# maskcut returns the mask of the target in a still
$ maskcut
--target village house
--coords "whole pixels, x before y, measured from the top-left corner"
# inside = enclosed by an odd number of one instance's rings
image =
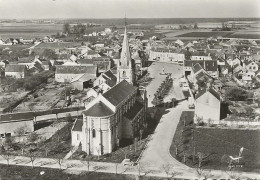
[[[105,92],[112,88],[112,87],[116,85],[117,81],[117,77],[111,72],[111,70],[106,71],[108,72],[103,73],[94,81],[93,85],[94,87],[98,87],[100,91],[104,93]]]
[[[5,75],[6,77],[10,76],[8,77],[19,78],[24,78],[29,75],[27,66],[26,65],[14,64],[9,64],[7,65],[6,66],[5,71]]]
[[[208,124],[212,123],[214,124],[219,123],[220,119],[220,113],[221,101],[221,97],[217,91],[210,87],[208,87],[201,90],[195,95],[195,117],[194,122],[197,124],[201,122],[208,123]]]
[[[217,79],[219,76],[218,64],[217,60],[185,60],[184,63],[183,74],[186,76],[191,75],[193,66],[197,65],[195,64],[200,64],[201,67],[213,78]]]
[[[95,66],[68,66],[58,65],[57,67],[56,65],[55,77],[55,81],[58,82],[71,82],[73,79],[83,75],[86,74],[90,75],[92,77],[97,77],[97,67]]]
[[[245,67],[247,71],[254,72],[258,71],[258,64],[257,64],[253,61],[244,61],[243,65],[244,67],[244,69]]]
[[[180,62],[178,61],[183,62],[185,59],[185,57],[183,53],[180,53],[176,51],[176,49],[159,48],[153,48],[150,50],[149,59],[151,61],[157,60],[159,61],[170,62],[168,61]]]

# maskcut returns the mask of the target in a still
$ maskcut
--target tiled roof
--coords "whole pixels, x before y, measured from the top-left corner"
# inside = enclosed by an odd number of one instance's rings
[[[7,66],[6,64],[5,72],[24,72],[26,68],[26,65],[16,64],[8,64]]]
[[[198,92],[198,94],[196,94],[195,99],[197,99],[203,95],[207,92],[209,92],[215,97],[216,97],[219,101],[221,97],[219,93],[214,90],[213,88],[209,88],[209,89],[204,88],[204,89]]]
[[[136,101],[132,108],[125,113],[124,116],[128,119],[132,120],[137,114],[137,113],[141,111],[139,110],[142,110],[143,106],[144,108],[143,104],[139,103],[141,102]]]
[[[93,60],[91,59],[79,59],[76,61],[80,64],[93,64]]]
[[[115,106],[116,106],[126,99],[127,97],[135,91],[136,91],[137,87],[134,86],[128,83],[127,81],[123,80],[115,86],[103,94],[104,97],[111,103]]]
[[[199,63],[198,63],[193,66],[193,70],[195,74],[199,71],[203,69]]]
[[[72,131],[80,131],[81,132],[82,131],[83,121],[82,119],[77,119],[73,128]]]
[[[56,66],[56,72],[54,73],[59,74],[86,74],[84,73],[92,74],[96,74],[97,70],[97,67],[95,66],[64,66],[60,65],[62,66]]]
[[[86,110],[82,112],[83,114],[87,116],[100,117],[108,116],[113,114],[114,112],[109,108],[102,102],[101,101],[97,103],[93,105],[93,106]]]

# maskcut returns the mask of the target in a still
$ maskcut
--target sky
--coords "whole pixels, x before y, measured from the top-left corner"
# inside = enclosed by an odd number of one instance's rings
[[[260,0],[0,0],[0,19],[18,19],[57,18],[123,18],[126,13],[127,18],[206,18],[223,18],[228,17],[232,18],[241,17],[260,17]]]

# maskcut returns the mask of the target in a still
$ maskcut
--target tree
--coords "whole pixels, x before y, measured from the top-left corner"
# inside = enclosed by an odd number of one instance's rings
[[[193,28],[196,29],[198,29],[198,27],[197,23],[195,23]]]
[[[167,179],[169,175],[170,174],[171,166],[168,162],[167,164],[163,164],[162,166],[162,170],[166,173]]]
[[[62,168],[63,158],[62,156],[58,156],[55,160],[59,165],[61,171]]]
[[[54,58],[54,60],[58,59],[58,55],[56,54],[54,50],[50,49],[45,49],[42,54],[42,56],[43,56],[48,60],[53,60]]]
[[[36,143],[39,138],[39,135],[35,132],[33,132],[29,134],[28,137],[28,141],[33,144],[37,144]]]
[[[24,137],[27,131],[27,128],[25,127],[21,127],[17,129],[16,132],[16,133],[19,138],[20,148],[21,146],[22,151],[22,155],[24,155],[24,149],[26,145],[26,143]],[[21,140],[22,137],[22,142]]]
[[[237,87],[233,88],[227,89],[225,94],[227,99],[233,100],[236,101],[245,101],[249,96],[247,91],[240,88],[235,88]]]
[[[212,176],[211,173],[211,171],[209,170],[204,169],[200,167],[199,167],[195,170],[197,170],[197,173],[199,176],[204,178],[204,180],[206,180],[210,177]]]
[[[69,34],[70,32],[70,24],[69,23],[65,23],[63,26],[63,33]]]
[[[29,149],[27,153],[27,155],[30,159],[31,165],[32,163],[32,168],[34,168],[34,163],[36,159],[36,156],[34,154],[33,149]]]

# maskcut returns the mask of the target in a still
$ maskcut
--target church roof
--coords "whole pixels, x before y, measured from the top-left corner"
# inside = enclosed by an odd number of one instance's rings
[[[113,114],[113,111],[104,104],[103,102],[99,101],[99,102],[93,105],[93,106],[86,110],[82,112],[83,114],[87,116],[100,117],[108,116]]]
[[[130,84],[125,80],[123,80],[115,86],[103,94],[104,97],[111,103],[115,106],[119,105],[123,100],[124,100],[138,88]]]
[[[72,131],[82,131],[83,121],[82,119],[77,119],[73,128]]]

